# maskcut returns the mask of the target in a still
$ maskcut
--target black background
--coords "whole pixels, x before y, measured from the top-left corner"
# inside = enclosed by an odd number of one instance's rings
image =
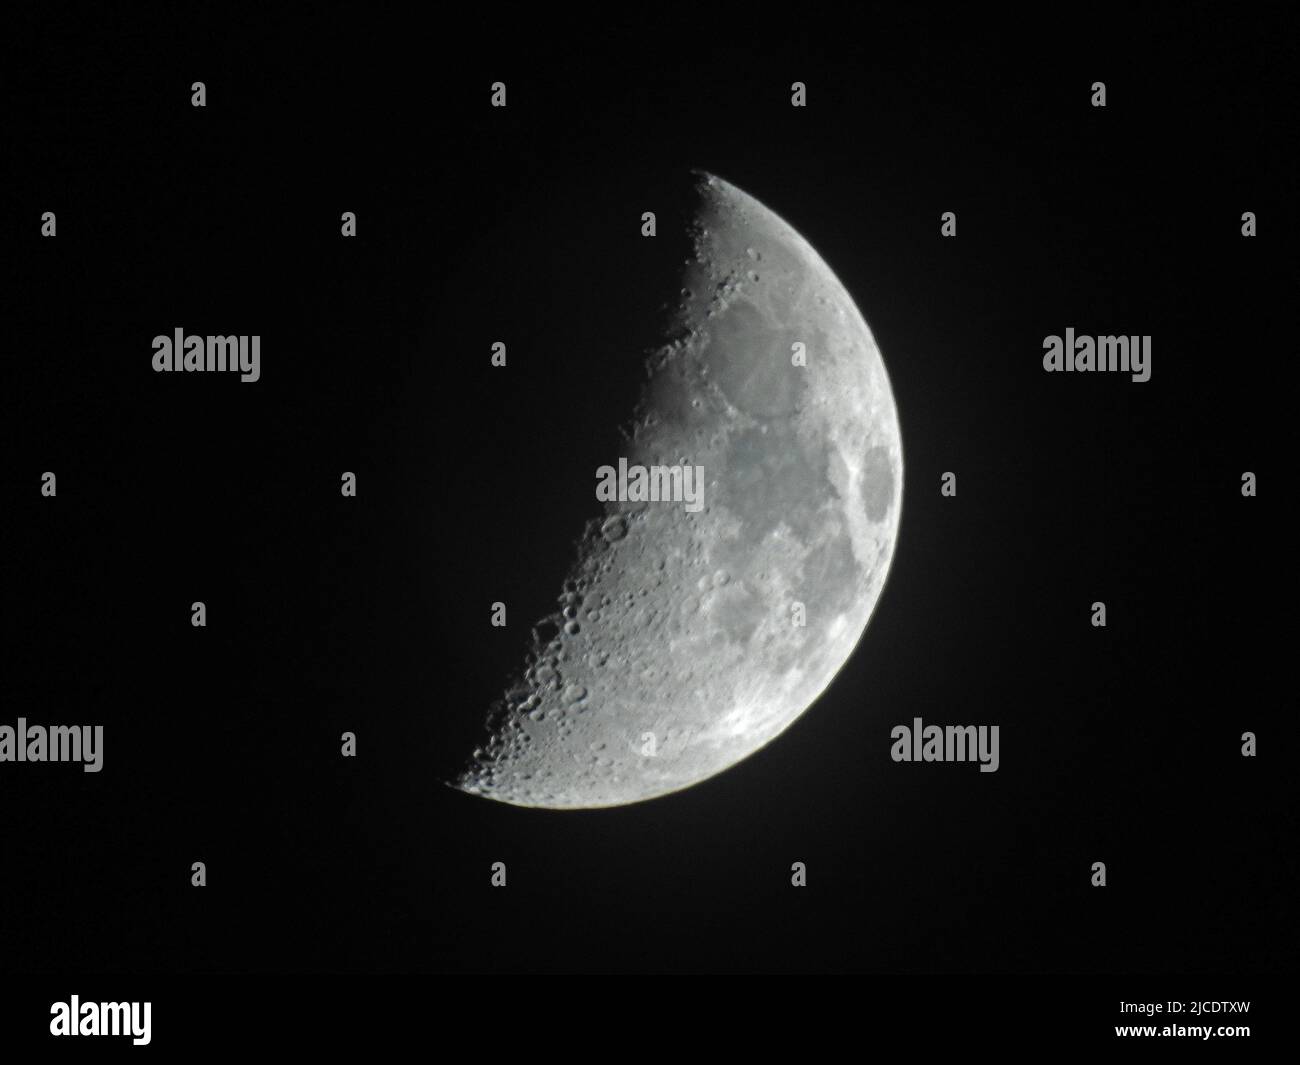
[[[1271,972],[1293,965],[1295,880],[1290,567],[1282,565],[1293,348],[1293,26],[1268,16],[1246,23],[1197,7],[1171,21],[1077,15],[1004,25],[865,13],[838,29],[793,9],[763,30],[562,19],[529,27],[493,12],[378,27],[352,13],[278,22],[99,23],[45,13],[10,72],[9,341],[3,367],[3,722],[104,724],[106,766],[0,765],[0,971],[286,971]],[[483,710],[521,658],[530,621],[549,608],[583,520],[593,515],[591,470],[615,451],[679,245],[638,236],[642,210],[669,211],[669,177],[691,166],[714,171],[767,203],[808,238],[855,296],[885,355],[903,425],[906,483],[897,558],[866,637],[824,697],[777,741],[728,772],[674,796],[606,812],[532,812],[470,798],[439,784],[443,765],[469,751]],[[1002,768],[892,763],[889,729],[912,720],[1000,725]],[[1043,373],[1041,340],[1065,331],[1153,335],[1152,379]],[[262,380],[151,372],[152,336],[187,332],[261,334]],[[508,82],[508,109],[487,106],[492,81]],[[494,600],[510,604],[509,628],[488,626]],[[359,758],[339,757],[341,731],[358,733]],[[491,862],[508,863],[509,888],[489,887]],[[958,498],[939,497],[940,473],[958,473]],[[339,496],[341,471],[358,473],[358,498]],[[808,108],[789,107],[793,80],[808,83]],[[508,343],[508,369],[488,365],[494,340]],[[1259,498],[1239,495],[1243,470],[1259,475]],[[1259,734],[1259,758],[1240,757],[1244,730]],[[1108,628],[1089,626],[1092,601],[1107,602]],[[58,213],[58,238],[39,237],[44,210]],[[208,628],[190,627],[191,601],[207,603]],[[42,471],[58,473],[57,499],[39,495]],[[794,860],[808,863],[808,888],[788,884]],[[946,210],[958,213],[958,239],[938,235]],[[209,886],[190,887],[191,862],[207,863]],[[1259,216],[1259,237],[1240,237],[1244,210]],[[1108,107],[1090,107],[1092,81],[1107,83]],[[192,81],[207,83],[207,108],[190,107]],[[1107,863],[1109,886],[1090,887],[1092,862]],[[357,238],[339,236],[345,210],[358,214]]]

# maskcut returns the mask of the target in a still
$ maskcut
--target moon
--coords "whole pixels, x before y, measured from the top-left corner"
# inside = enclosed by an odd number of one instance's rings
[[[584,528],[554,612],[535,625],[524,664],[486,715],[486,738],[451,784],[470,794],[524,807],[567,809],[619,806],[670,794],[715,776],[771,742],[817,700],[858,645],[882,591],[897,540],[903,480],[901,438],[895,402],[881,353],[863,316],[827,264],[798,232],[752,196],[717,176],[696,172],[691,258],[684,265],[681,295],[663,345],[648,355],[648,381],[623,434],[628,464],[703,467],[702,507],[692,512],[681,502],[609,502]]]

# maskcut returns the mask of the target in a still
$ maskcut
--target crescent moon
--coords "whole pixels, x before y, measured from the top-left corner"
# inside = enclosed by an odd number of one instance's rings
[[[467,793],[520,806],[565,809],[618,806],[668,794],[715,776],[772,741],[818,699],[860,641],[884,586],[898,533],[903,477],[899,421],[886,369],[873,335],[846,289],[804,237],[758,200],[716,176],[698,173],[692,243],[672,332],[649,359],[649,379],[625,435],[629,464],[703,467],[703,497],[694,513],[680,502],[611,502],[585,528],[554,611],[535,626],[525,663],[487,715],[487,737],[452,784]]]

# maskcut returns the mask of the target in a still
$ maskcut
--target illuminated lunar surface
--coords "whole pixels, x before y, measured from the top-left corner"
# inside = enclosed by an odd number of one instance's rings
[[[703,510],[690,514],[681,502],[595,503],[604,512],[587,524],[554,614],[537,624],[524,665],[487,716],[487,736],[454,784],[466,792],[515,805],[563,809],[624,805],[683,789],[720,773],[773,740],[818,699],[861,639],[885,582],[898,531],[903,471],[898,417],[884,363],[870,330],[849,294],[813,248],[787,223],[748,194],[715,176],[697,175],[699,200],[674,328],[650,358],[648,382],[626,431],[628,463],[703,466]],[[795,344],[805,345],[806,365],[795,365]]]

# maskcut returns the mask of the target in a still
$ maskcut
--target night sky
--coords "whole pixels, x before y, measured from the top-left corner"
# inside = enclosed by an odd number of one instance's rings
[[[544,41],[491,20],[380,28],[338,15],[252,26],[157,23],[147,33],[54,17],[9,75],[8,336],[2,389],[4,723],[104,724],[105,769],[0,764],[1,972],[531,972],[1255,973],[1294,965],[1295,835],[1289,574],[1282,562],[1294,318],[1294,90],[1285,83],[1295,27],[1244,26],[1201,9],[1174,24],[1054,16],[1041,24],[969,25],[891,15],[833,35],[796,16],[763,36],[705,31],[689,46],[665,27],[552,25]],[[681,255],[680,234],[642,239],[640,213],[669,209],[673,177],[694,166],[719,174],[772,207],[820,252],[857,301],[885,357],[900,416],[906,477],[899,542],[888,583],[861,643],[824,696],[779,739],[730,770],[677,795],[623,808],[571,813],[513,809],[443,787],[556,594],[593,500],[591,471],[615,449]],[[261,379],[151,372],[151,338],[175,330],[261,335]],[[1065,330],[1152,336],[1152,379],[1043,372],[1042,341]],[[889,732],[912,722],[1000,725],[1001,768],[893,763]],[[508,83],[508,108],[488,107],[494,80]],[[509,603],[511,625],[488,626],[495,600]],[[342,731],[358,734],[358,758],[339,757]],[[808,888],[790,887],[791,862],[807,862]],[[493,861],[508,863],[509,887],[489,886]],[[941,212],[957,212],[957,239],[940,237]],[[488,363],[496,339],[510,346],[506,370]],[[208,887],[190,887],[191,862],[207,863]],[[190,626],[191,601],[207,603],[207,628]],[[357,498],[340,497],[343,470],[358,474]],[[789,106],[794,80],[808,84],[808,107]],[[1241,212],[1256,212],[1259,236],[1241,237]],[[58,497],[40,496],[44,470],[58,473]],[[1241,757],[1242,732],[1258,734],[1259,756]],[[357,237],[340,236],[341,212],[357,213]],[[1107,603],[1107,628],[1089,624],[1093,601]],[[1242,472],[1258,475],[1259,496],[1242,498]],[[39,234],[45,210],[57,212],[57,238]],[[1107,863],[1107,887],[1089,886],[1094,861]],[[938,492],[945,470],[958,474],[956,498]],[[1089,106],[1095,80],[1106,82],[1107,107]]]

